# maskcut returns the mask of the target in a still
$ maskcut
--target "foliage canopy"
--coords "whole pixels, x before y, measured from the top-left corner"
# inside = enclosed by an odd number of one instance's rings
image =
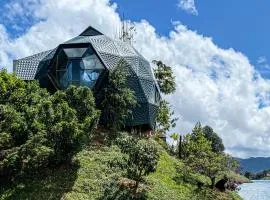
[[[203,126],[203,131],[205,136],[211,143],[212,151],[216,152],[217,153],[223,152],[225,148],[221,138],[219,137],[217,133],[216,134],[210,126],[205,126],[204,128]]]
[[[40,88],[37,82],[25,82],[10,74],[4,70],[0,72],[0,153],[0,177],[11,178],[18,174],[30,171],[34,171],[40,168],[61,163],[69,160],[74,153],[86,139],[90,137],[91,132],[98,122],[100,113],[95,107],[95,102],[92,93],[88,88],[71,86],[65,91],[59,91],[51,95],[44,89]]]
[[[104,122],[107,128],[114,130],[120,130],[124,125],[126,120],[130,117],[132,117],[132,110],[136,105],[137,103],[134,91],[129,88],[127,84],[127,73],[126,69],[128,64],[125,62],[119,62],[115,69],[109,74],[108,83],[107,87],[104,89],[105,95],[101,105],[102,109]]]
[[[159,86],[162,93],[167,94],[171,94],[175,92],[176,88],[175,77],[173,76],[173,72],[171,67],[166,65],[161,61],[154,60],[152,61],[157,67],[158,68],[154,69],[154,74],[157,80]]]
[[[138,188],[139,182],[143,180],[144,177],[156,171],[157,166],[159,158],[159,152],[155,142],[151,140],[143,139],[139,139],[125,134],[121,134],[116,140],[116,144],[120,147],[122,153],[126,155],[121,161],[117,161],[112,165],[117,166],[126,171],[127,177],[135,181],[136,181],[136,185],[135,190]]]
[[[216,152],[212,150],[211,141],[206,138],[202,127],[200,123],[197,123],[193,129],[191,134],[187,134],[184,138],[183,145],[183,152],[184,162],[189,166],[195,171],[204,175],[210,178],[211,182],[211,187],[213,188],[215,184],[216,177],[228,169],[226,163],[227,157],[224,153],[220,152]]]

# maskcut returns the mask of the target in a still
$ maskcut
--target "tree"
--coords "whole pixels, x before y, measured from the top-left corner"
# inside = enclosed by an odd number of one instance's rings
[[[255,176],[251,173],[253,172],[246,171],[244,174],[245,177],[249,179],[251,179]]]
[[[154,69],[154,74],[158,84],[161,92],[166,95],[174,93],[176,89],[175,77],[173,76],[173,72],[171,67],[166,65],[161,61],[153,60],[152,63],[156,65],[156,69]],[[176,121],[179,119],[173,117],[174,113],[171,109],[169,102],[163,99],[160,103],[156,120],[157,126],[157,133],[163,135],[172,127],[173,129],[176,125]]]
[[[128,135],[122,134],[116,139],[116,143],[120,148],[122,153],[126,155],[121,161],[115,161],[111,162],[112,166],[116,166],[122,168],[120,169],[126,170],[127,177],[137,182],[134,189],[136,192],[139,185],[143,178],[151,173],[155,172],[159,158],[159,153],[156,144],[152,140],[140,139]]]
[[[127,84],[127,74],[126,70],[129,65],[125,62],[120,62],[116,68],[109,74],[108,85],[104,90],[105,96],[104,94],[104,99],[101,104],[102,109],[103,113],[102,112],[102,117],[107,128],[114,130],[120,130],[124,126],[125,122],[128,118],[132,117],[132,110],[137,104],[136,98],[133,90],[130,89]]]
[[[174,128],[176,125],[176,121],[179,119],[173,117],[174,115],[174,111],[172,111],[170,106],[168,102],[166,100],[162,100],[160,104],[157,115],[156,120],[158,132],[162,133],[160,134],[163,134],[167,133],[165,132],[170,130],[170,128]]]
[[[218,153],[212,151],[211,141],[208,140],[205,136],[202,128],[200,123],[197,123],[193,130],[191,134],[187,134],[184,138],[183,144],[183,148],[184,162],[189,166],[195,171],[204,175],[210,178],[211,182],[211,188],[214,188],[216,177],[227,169],[226,166],[226,157],[224,154]]]
[[[178,133],[174,133],[169,137],[173,139],[173,144],[172,147],[174,151],[174,147],[177,147],[177,145],[179,138],[179,134]]]
[[[175,92],[176,88],[175,77],[173,76],[173,72],[171,67],[166,65],[161,61],[152,60],[154,61],[152,61],[157,67],[158,68],[154,69],[154,74],[157,80],[159,86],[162,93],[167,94],[171,94]]]
[[[209,126],[205,126],[203,129],[204,134],[206,138],[210,141],[211,141],[212,150],[217,153],[219,153],[223,152],[225,148],[223,144],[222,140],[218,135],[218,134],[214,132],[212,128]]]
[[[240,173],[241,169],[240,168],[240,164],[238,160],[234,158],[230,155],[229,154],[225,154],[223,155],[227,158],[226,159],[225,158],[226,162],[225,164],[227,169],[231,171],[234,171],[236,173]]]

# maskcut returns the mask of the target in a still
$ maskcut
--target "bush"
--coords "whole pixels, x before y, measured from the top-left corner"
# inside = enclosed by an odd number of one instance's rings
[[[83,87],[77,87],[71,86],[65,91],[59,91],[51,95],[44,89],[40,88],[37,82],[25,82],[9,74],[5,71],[1,71],[0,74],[0,164],[0,178],[13,178],[18,174],[30,171],[35,171],[39,168],[62,163],[68,161],[85,140],[89,138],[92,130],[97,125],[100,113],[95,107],[95,101],[90,89]]]
[[[100,200],[144,200],[148,199],[147,197],[146,188],[142,188],[140,192],[134,193],[133,190],[132,185],[132,181],[127,179],[122,179],[116,180],[118,179],[113,179],[113,180],[109,182],[104,185],[104,193]]]
[[[102,121],[106,128],[110,129],[116,132],[124,128],[126,121],[132,118],[132,110],[137,104],[136,96],[134,91],[128,87],[127,78],[127,73],[128,63],[120,61],[114,70],[109,74],[107,86],[104,89],[104,98],[101,103],[102,113]]]
[[[121,168],[126,171],[126,176],[130,179],[136,181],[136,184],[133,190],[137,191],[140,182],[143,181],[143,178],[151,173],[155,172],[159,158],[159,152],[157,147],[154,141],[150,140],[143,139],[139,139],[125,134],[123,134],[116,139],[116,143],[120,148],[122,153],[127,155],[122,157],[124,159],[112,163],[113,166],[117,166]]]

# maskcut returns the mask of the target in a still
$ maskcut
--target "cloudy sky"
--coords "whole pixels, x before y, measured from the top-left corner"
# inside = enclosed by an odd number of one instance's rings
[[[188,133],[197,121],[212,126],[224,141],[227,151],[235,156],[241,157],[260,156],[270,156],[270,76],[268,60],[270,56],[270,29],[267,23],[270,16],[270,1],[262,0],[256,6],[254,1],[238,0],[210,1],[196,0],[168,0],[164,1],[148,0],[138,0],[134,1],[116,0],[2,0],[0,7],[0,67],[5,67],[12,72],[12,60],[50,49],[82,32],[89,25],[112,37],[116,36],[117,28],[121,25],[122,14],[136,26],[136,32],[134,36],[134,47],[149,60],[159,59],[172,66],[176,77],[177,89],[175,94],[167,97],[171,103],[179,119],[177,128],[173,130],[183,134]]]

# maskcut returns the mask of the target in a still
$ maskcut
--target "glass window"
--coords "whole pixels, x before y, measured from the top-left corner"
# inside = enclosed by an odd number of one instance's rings
[[[77,58],[82,57],[85,52],[86,52],[87,48],[65,48],[64,51],[66,55],[70,58]]]
[[[96,55],[90,55],[92,56],[88,56],[84,58],[83,57],[83,61],[84,69],[104,69],[104,68],[100,61]]]
[[[93,70],[84,70],[86,71],[82,71],[81,81],[81,85],[86,86],[90,88],[92,88],[97,80],[101,72]]]
[[[57,57],[57,62],[58,68],[59,70],[66,69],[67,64],[68,60],[67,56],[66,55],[63,50],[61,50]]]
[[[70,63],[72,71],[72,83],[74,83],[75,84],[80,82],[80,70],[81,72],[80,64],[80,60],[71,60]],[[70,67],[69,68],[70,70]]]
[[[68,71],[64,71],[66,72],[59,72],[60,74],[60,83],[61,87],[66,88],[70,85],[69,84]]]
[[[85,56],[86,57],[71,59],[69,56],[69,60],[65,68],[63,66],[61,71],[60,69],[59,72],[59,76],[60,80],[59,81],[62,88],[66,88],[71,84],[75,85],[79,85],[86,86],[90,88],[93,88],[100,75],[103,71],[105,69],[99,59],[94,53],[91,47],[90,49],[86,51]],[[71,55],[79,52],[83,49],[79,50],[69,49],[71,51],[67,51],[65,48],[65,52]],[[66,54],[62,51],[60,57],[64,57],[62,56]],[[66,59],[68,58],[65,55]]]

